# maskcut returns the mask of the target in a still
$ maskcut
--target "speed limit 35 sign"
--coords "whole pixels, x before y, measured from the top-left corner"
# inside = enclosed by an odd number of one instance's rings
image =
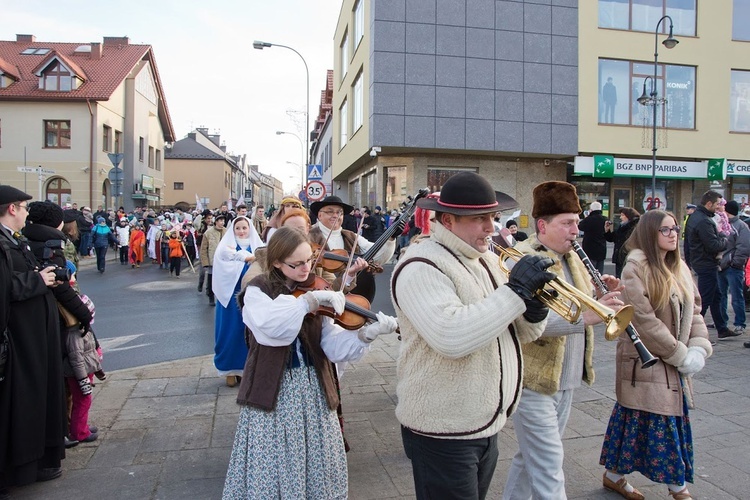
[[[307,197],[310,201],[318,201],[322,200],[325,196],[326,192],[325,185],[320,181],[315,180],[309,182],[306,187],[306,191]]]

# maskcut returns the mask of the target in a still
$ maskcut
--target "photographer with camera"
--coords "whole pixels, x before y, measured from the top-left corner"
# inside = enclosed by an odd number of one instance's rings
[[[64,456],[65,414],[65,400],[63,388],[62,359],[58,313],[51,287],[56,283],[51,266],[41,269],[20,231],[24,226],[28,213],[31,196],[11,186],[1,185],[0,190],[0,249],[9,261],[12,279],[7,301],[0,305],[8,320],[7,331],[11,346],[4,379],[0,384],[0,494],[7,493],[5,488],[58,478],[62,474],[61,461]]]

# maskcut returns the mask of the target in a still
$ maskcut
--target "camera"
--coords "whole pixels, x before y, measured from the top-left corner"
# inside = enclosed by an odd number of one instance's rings
[[[70,281],[72,274],[67,267],[61,267],[57,265],[51,260],[55,254],[55,250],[63,251],[65,243],[63,240],[47,240],[44,245],[41,261],[42,269],[48,267],[54,267],[54,271],[55,281]]]
[[[72,275],[69,269],[56,266],[53,271],[55,277],[55,281],[70,281]]]

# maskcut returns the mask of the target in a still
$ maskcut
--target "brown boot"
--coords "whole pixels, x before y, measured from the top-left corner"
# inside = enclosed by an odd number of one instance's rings
[[[227,376],[226,379],[226,385],[229,387],[235,387],[237,384],[237,377],[235,376]]]

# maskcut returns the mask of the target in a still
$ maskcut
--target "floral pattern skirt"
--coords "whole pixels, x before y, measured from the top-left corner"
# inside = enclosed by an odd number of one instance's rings
[[[636,471],[641,473],[650,480],[658,483],[678,485],[693,481],[693,451],[692,436],[687,404],[683,401],[683,417],[661,415],[639,410],[630,409],[615,403],[604,439],[599,463],[609,470],[622,474],[628,474]]]
[[[335,410],[329,409],[314,367],[304,366],[285,370],[275,411],[266,411],[248,406],[243,407],[240,414],[224,487],[222,499],[346,499],[348,490],[347,464],[342,436]]]

